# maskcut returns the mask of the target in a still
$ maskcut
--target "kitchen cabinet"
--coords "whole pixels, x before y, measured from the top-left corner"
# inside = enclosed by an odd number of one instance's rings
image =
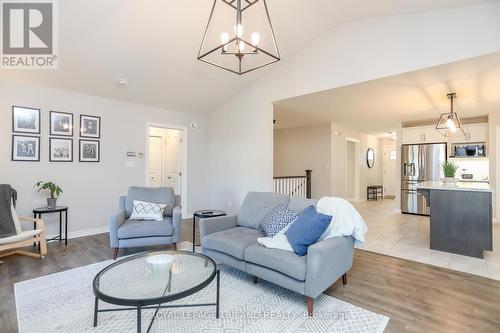
[[[423,127],[418,127],[402,128],[402,143],[405,144],[436,143],[440,143],[445,142],[448,140],[436,130],[434,126],[421,126]]]
[[[466,140],[461,142],[470,142],[474,143],[483,142],[487,142],[488,125],[486,124],[473,124],[469,125],[465,125],[464,127],[465,135],[461,137]],[[452,142],[456,142],[458,141],[454,141]]]
[[[464,129],[465,135],[460,132],[448,138],[444,136],[435,129],[435,126],[430,126],[410,127],[402,129],[402,144],[411,144],[434,143],[448,142],[451,143],[479,143],[488,141],[488,123],[476,124],[462,125]]]

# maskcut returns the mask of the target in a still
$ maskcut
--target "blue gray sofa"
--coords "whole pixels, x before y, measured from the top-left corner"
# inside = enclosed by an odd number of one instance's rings
[[[159,188],[135,187],[130,187],[127,196],[120,197],[119,202],[119,211],[109,218],[109,230],[110,244],[113,249],[113,259],[116,259],[120,248],[162,245],[172,244],[176,250],[176,244],[180,238],[180,229],[182,217],[181,209],[178,205],[178,199],[174,194],[174,189],[165,187]],[[164,211],[164,220],[160,221],[139,221],[129,219],[132,213],[134,200],[166,204],[168,204]]]
[[[341,277],[346,285],[346,273],[352,266],[355,239],[351,236],[330,238],[323,240],[309,247],[307,255],[301,257],[290,251],[266,248],[257,243],[257,238],[265,237],[259,229],[260,220],[278,205],[286,204],[290,210],[300,211],[311,205],[316,205],[315,200],[264,192],[249,192],[243,202],[239,215],[219,217],[200,220],[200,231],[202,252],[212,258],[219,264],[225,264],[246,272],[254,277],[254,283],[259,278],[281,286],[306,296],[308,313],[312,316],[313,310],[313,300]]]

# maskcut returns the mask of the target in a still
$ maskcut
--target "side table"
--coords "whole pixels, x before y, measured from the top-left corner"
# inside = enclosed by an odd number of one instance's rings
[[[367,201],[373,200],[377,201],[379,196],[383,199],[383,186],[381,185],[369,185],[371,186],[367,186]]]
[[[193,246],[192,251],[195,252],[195,236],[196,218],[211,218],[215,217],[226,216],[225,212],[221,210],[199,210],[193,213],[193,221],[192,240]]]
[[[51,209],[47,207],[42,207],[33,209],[33,218],[42,218],[43,213],[44,214],[59,213],[59,235],[47,240],[47,242],[57,240],[62,241],[62,217],[64,212],[65,218],[64,231],[65,235],[64,239],[65,245],[67,245],[67,241],[68,211],[68,206],[57,206],[55,209]],[[34,222],[34,229],[36,229],[36,222]]]

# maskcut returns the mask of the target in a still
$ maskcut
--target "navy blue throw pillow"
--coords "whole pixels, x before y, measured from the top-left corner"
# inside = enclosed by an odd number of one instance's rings
[[[317,212],[315,206],[308,206],[302,213],[289,227],[285,234],[295,253],[300,256],[306,255],[309,246],[317,242],[328,227],[331,221],[332,217],[328,215],[322,214]]]

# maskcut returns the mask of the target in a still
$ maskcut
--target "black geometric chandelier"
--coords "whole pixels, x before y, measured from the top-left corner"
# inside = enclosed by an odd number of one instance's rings
[[[234,73],[241,75],[281,60],[267,5],[265,0],[214,0],[207,26],[204,33],[198,56],[199,60]]]
[[[450,112],[441,114],[436,125],[436,130],[444,136],[447,137],[451,136],[460,131],[465,136],[465,132],[462,126],[460,119],[458,115],[454,110],[454,99],[456,99],[456,93],[448,93],[447,96],[450,101]]]

